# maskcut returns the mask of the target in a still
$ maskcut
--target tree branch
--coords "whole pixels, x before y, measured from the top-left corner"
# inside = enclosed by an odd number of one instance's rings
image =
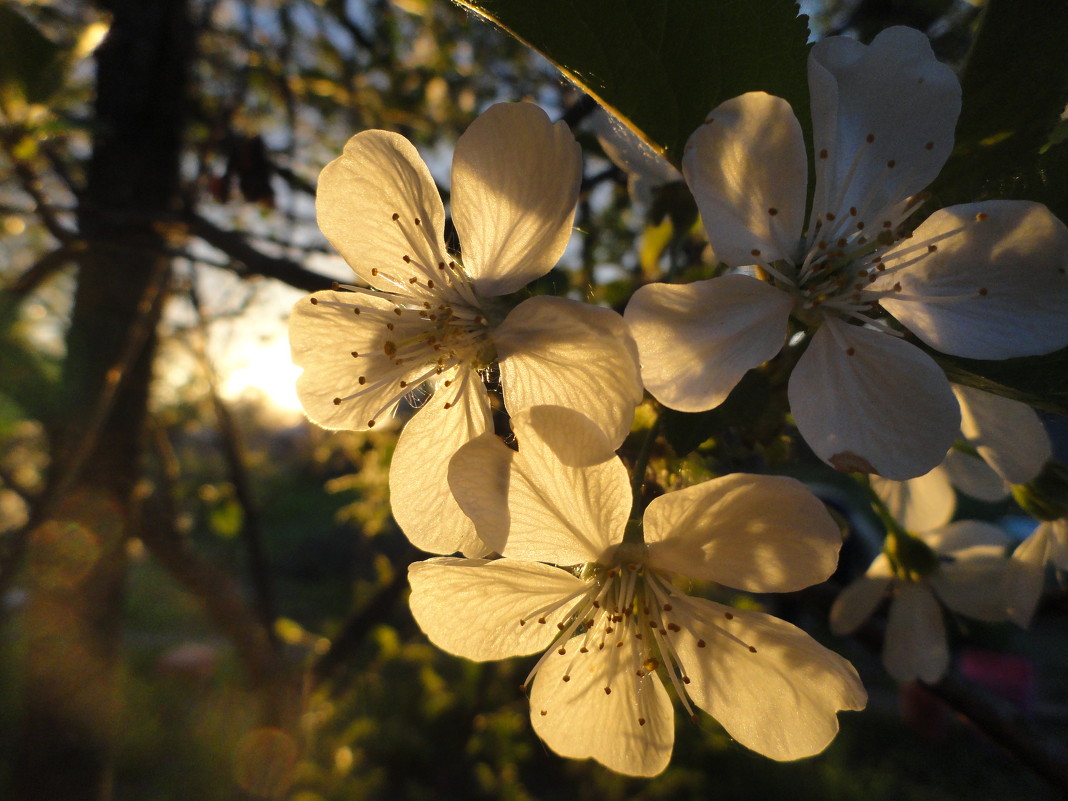
[[[305,268],[297,262],[288,259],[271,256],[263,253],[250,244],[242,234],[224,230],[205,218],[195,213],[189,213],[185,218],[189,233],[226,254],[231,260],[230,268],[240,276],[260,275],[275,279],[301,290],[312,292],[331,288],[333,280]]]

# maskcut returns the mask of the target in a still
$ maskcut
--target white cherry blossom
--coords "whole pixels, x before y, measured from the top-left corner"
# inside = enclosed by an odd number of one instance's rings
[[[888,596],[890,603],[882,653],[883,664],[892,677],[901,682],[917,679],[935,683],[948,669],[950,658],[943,608],[983,621],[1003,621],[1009,617],[1006,579],[1011,565],[1005,554],[1009,541],[1007,535],[995,525],[977,521],[960,521],[897,537],[893,560],[886,552],[879,554],[865,573],[846,587],[832,606],[830,620],[832,631],[841,635],[852,633],[864,623]]]
[[[463,259],[447,250],[444,239],[445,209],[429,171],[412,144],[397,134],[376,130],[356,134],[320,175],[316,207],[320,229],[353,269],[361,284],[313,294],[296,305],[289,324],[293,361],[304,369],[296,389],[310,419],[325,428],[363,430],[375,426],[416,389],[433,387],[433,394],[402,432],[391,464],[390,485],[393,514],[414,545],[435,553],[484,552],[471,523],[457,507],[446,485],[449,459],[461,445],[491,428],[490,405],[480,374],[498,362],[504,402],[512,413],[539,402],[582,408],[616,445],[625,437],[641,394],[636,349],[619,314],[558,297],[532,297],[509,309],[496,298],[517,291],[552,268],[568,244],[581,176],[580,149],[564,122],[553,124],[537,105],[520,103],[492,105],[457,141],[452,167],[451,196],[453,220],[463,249]]]
[[[872,472],[897,480],[923,475],[943,459],[962,422],[948,379],[931,357],[902,337],[901,325],[931,348],[960,357],[998,359],[1049,352],[1068,345],[1068,229],[1042,205],[1023,201],[992,201],[939,209],[908,235],[907,222],[950,153],[960,105],[960,85],[953,72],[935,59],[923,33],[900,27],[884,30],[869,46],[838,36],[815,43],[809,58],[815,169],[814,199],[807,221],[808,159],[800,126],[786,100],[755,91],[720,104],[688,141],[682,166],[716,255],[729,266],[751,271],[683,285],[652,284],[638,290],[624,314],[639,345],[644,385],[663,404],[682,411],[702,411],[720,404],[746,371],[777,355],[792,335],[791,319],[809,334],[807,348],[791,373],[788,390],[791,411],[802,435],[818,456],[839,469]]]
[[[1059,571],[1068,571],[1068,518],[1063,517],[1053,520],[1041,521],[1034,531],[1012,553],[1010,573],[1007,579],[1010,619],[1021,627],[1027,627],[1030,623],[1044,589],[1047,566],[1051,564]]]
[[[669,762],[674,736],[672,705],[664,683],[669,681],[690,717],[696,707],[711,713],[738,742],[773,759],[791,760],[820,752],[837,733],[837,710],[863,708],[867,697],[852,665],[789,623],[760,612],[740,610],[684,593],[675,580],[716,582],[750,592],[789,592],[826,579],[837,563],[840,533],[821,503],[800,483],[790,478],[734,474],[662,496],[651,503],[644,514],[644,543],[633,536],[638,522],[628,520],[632,500],[626,470],[603,435],[579,414],[559,407],[536,406],[511,418],[520,449],[516,453],[490,434],[471,441],[458,452],[450,467],[450,482],[461,507],[472,517],[483,540],[504,556],[497,560],[437,558],[410,567],[412,614],[431,641],[448,652],[478,661],[544,652],[523,685],[529,689],[532,726],[549,747],[566,758],[592,758],[621,774],[657,775]]]

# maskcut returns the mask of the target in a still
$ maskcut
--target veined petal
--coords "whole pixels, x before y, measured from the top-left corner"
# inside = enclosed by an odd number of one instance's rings
[[[638,345],[642,377],[647,389],[663,404],[678,411],[695,412],[714,408],[722,402],[746,372],[775,356],[785,343],[793,301],[788,294],[758,279],[743,275],[728,276],[681,285],[651,284],[637,290],[623,314]]]
[[[438,298],[442,293],[440,286],[436,293],[426,288],[427,281],[438,279],[438,264],[449,261],[443,238],[445,214],[438,191],[429,171],[412,144],[400,135],[378,130],[360,132],[348,141],[342,155],[327,165],[319,176],[316,199],[317,221],[322,232],[362,280],[377,288],[388,291],[404,288],[412,295]]]
[[[1009,619],[1024,628],[1029,625],[1044,589],[1046,573],[1051,551],[1052,523],[1042,522],[1028,538],[1016,548],[1011,557],[1009,570],[1006,579],[1007,584],[1006,597]]]
[[[534,405],[557,405],[580,411],[599,426],[615,447],[622,443],[631,427],[635,407],[643,399],[637,348],[621,316],[614,311],[558,297],[538,296],[520,303],[492,333],[500,363],[502,389],[507,410],[514,415]]]
[[[395,304],[385,297],[334,292],[319,292],[297,302],[289,319],[289,335],[293,362],[304,370],[297,380],[297,394],[311,421],[327,429],[367,430],[384,414],[391,413],[395,401],[404,394],[403,384],[416,382],[426,369],[424,363],[398,364],[384,350],[386,329],[380,325],[363,323],[355,311],[360,307],[390,311]],[[346,397],[344,403],[334,401]]]
[[[879,476],[871,476],[871,486],[887,507],[888,512],[908,531],[929,531],[945,525],[951,520],[956,507],[956,497],[946,470],[940,465],[922,476],[902,482],[888,480]]]
[[[464,265],[481,297],[509,294],[549,271],[558,261],[570,238],[581,175],[581,150],[565,122],[552,123],[542,109],[530,103],[501,103],[486,109],[457,140],[452,168],[452,197],[453,217],[463,251]]]
[[[684,676],[691,680],[686,689],[694,703],[714,717],[737,742],[767,757],[781,761],[801,758],[821,752],[838,732],[837,710],[860,710],[866,705],[867,695],[853,666],[845,659],[822,646],[797,627],[764,613],[734,609],[699,598],[684,598],[687,619],[673,641]]]
[[[732,267],[794,260],[804,222],[807,185],[807,158],[801,128],[788,102],[763,92],[750,92],[720,104],[690,138],[683,153],[683,173],[697,203],[705,229],[717,256]]]
[[[903,480],[927,473],[941,461],[956,436],[960,421],[958,405],[941,368],[918,348],[892,335],[843,323],[828,316],[791,374],[788,391],[791,410],[802,436],[820,458],[841,470],[873,472],[894,480]]]
[[[567,565],[597,561],[604,551],[622,539],[631,503],[627,470],[607,447],[603,435],[586,417],[562,407],[537,407],[512,418],[512,426],[519,440],[519,452],[513,451],[490,433],[476,439],[458,451],[449,469],[449,484],[460,507],[473,520],[480,537],[495,550],[509,557]],[[557,454],[552,445],[569,440],[566,462]]]
[[[936,211],[906,239],[883,255],[883,278],[871,285],[873,289],[887,289],[896,282],[900,284],[900,297],[890,293],[880,304],[927,344],[940,351],[965,358],[1000,359],[1047,353],[1068,345],[1068,235],[1068,228],[1043,205],[1026,201],[1001,200],[961,205]],[[915,244],[932,243],[917,256]],[[893,268],[909,264],[898,271]]]
[[[935,597],[925,585],[907,582],[898,583],[896,595],[891,603],[883,648],[883,662],[889,674],[901,683],[917,679],[930,683],[937,681],[945,672],[949,664],[949,654],[942,612]]]
[[[942,466],[954,487],[970,497],[989,502],[996,502],[1004,499],[1010,494],[1011,486],[983,460],[979,456],[952,449],[947,454]]]
[[[644,515],[644,535],[649,548],[649,564],[655,568],[752,592],[792,592],[825,580],[836,568],[842,534],[822,503],[802,483],[788,477],[751,475],[736,473],[663,495],[650,503]]]
[[[655,672],[636,677],[641,664],[630,647],[610,647],[575,658],[573,645],[566,654],[550,653],[540,667],[531,692],[531,721],[535,731],[553,751],[565,757],[580,759],[590,757],[612,770],[626,775],[653,776],[661,772],[669,763],[674,737],[673,712],[669,696]]]
[[[953,385],[953,390],[960,404],[962,416],[961,433],[979,452],[982,457],[1003,479],[1011,484],[1025,484],[1035,478],[1052,455],[1050,438],[1035,410],[1024,403],[973,388]]]
[[[910,28],[894,27],[884,30],[867,46],[846,37],[829,37],[813,45],[808,61],[816,167],[815,214],[824,216],[831,211],[837,221],[822,234],[831,238],[853,232],[858,221],[865,222],[869,230],[877,229],[888,210],[926,187],[937,175],[950,154],[961,103],[960,83],[951,69],[937,61],[925,35]]]
[[[391,463],[389,476],[390,500],[393,516],[410,541],[418,548],[433,553],[450,554],[458,551],[470,555],[480,555],[487,552],[487,546],[477,535],[474,523],[461,510],[449,489],[448,472],[451,459],[462,446],[492,428],[490,411],[486,391],[478,374],[462,366],[456,379],[459,384],[455,392],[440,391],[407,423],[398,440]]]
[[[830,612],[830,625],[832,632],[838,635],[847,635],[857,630],[875,611],[890,589],[893,579],[885,576],[873,577],[865,575],[854,580],[835,599]]]
[[[493,660],[543,651],[560,633],[557,625],[567,618],[573,606],[564,600],[582,590],[586,584],[566,571],[543,564],[504,559],[489,561],[478,559],[437,558],[411,564],[409,570],[411,612],[420,628],[435,645],[452,654],[478,661]]]

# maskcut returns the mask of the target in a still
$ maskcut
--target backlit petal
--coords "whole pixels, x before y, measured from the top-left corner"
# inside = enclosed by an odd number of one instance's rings
[[[460,447],[491,428],[491,419],[486,390],[476,373],[462,366],[458,380],[462,384],[455,393],[437,392],[406,425],[399,438],[391,463],[389,478],[391,507],[395,520],[415,547],[432,553],[449,554],[459,551],[471,555],[482,555],[487,547],[477,536],[474,524],[462,511],[454,499],[447,480],[450,460]],[[452,408],[443,408],[448,401]]]
[[[1016,548],[1011,557],[1007,579],[1006,600],[1010,620],[1022,627],[1028,627],[1043,592],[1051,548],[1052,524],[1048,522],[1040,524],[1030,536]]]
[[[762,613],[735,609],[701,599],[685,598],[685,609],[688,617],[673,641],[684,674],[691,680],[686,689],[693,702],[714,717],[739,743],[774,760],[793,760],[821,752],[838,732],[837,711],[863,709],[868,697],[854,668],[848,661],[817,643],[807,633],[784,621]]]
[[[790,106],[785,100],[762,92],[750,92],[720,104],[690,138],[683,154],[683,173],[697,203],[707,234],[718,257],[732,267],[794,259],[804,221],[807,178],[807,158],[801,128]]]
[[[614,311],[558,297],[541,296],[529,299],[518,305],[494,331],[493,338],[500,361],[501,382],[506,408],[514,415],[534,405],[558,405],[580,411],[599,426],[615,447],[622,443],[631,427],[635,408],[642,398],[637,348],[621,316]]]
[[[354,312],[354,301],[363,306],[390,310],[395,305],[384,297],[338,292],[320,292],[296,302],[289,320],[289,332],[292,360],[304,370],[297,380],[297,394],[311,421],[327,429],[366,430],[372,420],[378,421],[392,412],[394,401],[402,395],[401,382],[414,382],[426,371],[426,365],[417,363],[397,365],[384,351],[385,329],[380,325],[364,324]],[[335,398],[350,398],[336,404]]]
[[[821,502],[802,484],[792,478],[735,473],[657,497],[649,504],[644,517],[644,538],[649,547],[649,564],[660,569],[752,592],[792,592],[825,580],[836,568],[841,541],[841,532]]]
[[[1047,353],[1068,345],[1068,235],[1068,229],[1042,205],[1031,202],[1002,200],[956,206],[936,211],[907,239],[883,255],[884,277],[871,286],[879,290],[899,281],[900,297],[892,294],[881,301],[883,307],[930,346],[942,352],[967,358],[1000,359]],[[915,244],[929,242],[936,250],[923,249],[918,255]],[[907,262],[910,266],[898,272],[892,268]]]
[[[802,436],[819,457],[839,469],[877,473],[893,480],[903,480],[927,473],[941,461],[958,433],[960,419],[958,405],[941,368],[920,349],[896,337],[827,318],[792,372],[788,388],[790,407]]]
[[[565,757],[580,759],[590,757],[618,773],[639,776],[653,776],[664,770],[670,758],[674,736],[674,717],[670,699],[657,674],[647,674],[640,678],[635,675],[638,664],[632,649],[610,647],[576,657],[573,644],[566,655],[551,652],[537,673],[531,693],[531,721],[535,731],[553,751]]]
[[[628,474],[621,461],[610,450],[602,433],[579,413],[560,407],[538,407],[511,418],[519,444],[518,454],[489,433],[462,447],[454,458],[449,473],[449,484],[461,508],[473,519],[480,537],[492,548],[509,557],[570,565],[596,561],[607,548],[621,541],[631,504]],[[566,441],[568,451],[558,456],[552,445]]]
[[[643,380],[647,389],[661,402],[670,408],[687,412],[703,411],[720,405],[747,371],[774,357],[785,343],[792,300],[789,295],[758,279],[743,275],[728,276],[681,285],[653,284],[640,288],[630,300],[624,315],[638,346]]]
[[[946,525],[952,517],[956,507],[956,497],[947,472],[941,465],[922,476],[902,482],[888,480],[878,476],[871,476],[871,486],[882,500],[893,517],[908,531],[927,531]]]
[[[325,167],[319,177],[316,199],[317,221],[322,232],[362,280],[380,289],[391,290],[406,285],[410,294],[438,297],[425,287],[427,280],[435,280],[438,263],[449,260],[443,239],[444,209],[436,186],[426,166],[411,143],[400,135],[378,130],[358,133],[347,142],[343,154]],[[409,278],[416,278],[418,283],[410,285]]]
[[[460,240],[465,267],[481,297],[509,294],[549,271],[558,261],[570,238],[581,175],[581,150],[565,122],[552,123],[542,109],[530,103],[504,103],[491,106],[469,126],[457,142],[452,168],[452,214]]]
[[[408,570],[412,589],[410,604],[413,616],[422,630],[436,646],[454,655],[481,661],[542,652],[560,633],[557,624],[563,621],[571,610],[571,604],[564,603],[553,610],[542,614],[537,611],[555,605],[584,588],[586,584],[566,571],[543,564],[502,559],[494,561],[450,558],[438,558],[412,564]]]
[[[977,499],[989,502],[995,502],[1006,499],[1011,490],[1011,486],[982,459],[976,455],[953,449],[947,454],[942,466],[954,487],[963,493]]]

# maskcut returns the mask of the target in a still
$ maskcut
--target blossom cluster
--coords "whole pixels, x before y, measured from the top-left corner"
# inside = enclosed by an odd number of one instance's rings
[[[412,544],[436,556],[411,566],[411,613],[432,642],[461,658],[487,660],[541,653],[526,682],[534,731],[556,752],[634,775],[655,775],[668,764],[675,734],[669,688],[690,718],[705,710],[739,743],[776,760],[796,759],[822,751],[838,731],[837,711],[863,709],[866,693],[851,664],[784,619],[703,598],[715,585],[755,594],[793,592],[826,580],[836,568],[843,534],[822,503],[802,482],[782,476],[730,473],[641,501],[645,463],[629,468],[618,455],[646,391],[663,407],[693,413],[719,407],[746,373],[774,360],[790,365],[789,409],[801,438],[831,468],[860,474],[887,526],[886,545],[866,574],[845,590],[830,612],[833,631],[852,632],[890,596],[884,660],[894,678],[935,681],[949,665],[942,607],[981,619],[1027,622],[1038,600],[1047,560],[1068,568],[1068,528],[1051,518],[1009,559],[1005,535],[987,522],[951,521],[955,498],[950,482],[982,498],[1036,478],[1051,453],[1040,422],[1024,405],[952,385],[928,351],[986,360],[1038,354],[1068,346],[1068,229],[1042,205],[1022,201],[989,201],[940,209],[917,226],[912,219],[953,147],[961,85],[917,31],[892,27],[867,46],[839,36],[816,43],[809,58],[813,153],[788,102],[757,91],[716,106],[688,142],[681,168],[720,266],[716,277],[687,283],[651,283],[636,290],[623,314],[577,300],[522,291],[559,261],[570,239],[582,175],[580,148],[567,126],[530,103],[494,104],[456,142],[449,207],[460,251],[445,243],[446,211],[429,170],[407,139],[379,129],[358,133],[320,176],[316,211],[322,231],[356,274],[356,281],[299,301],[290,321],[293,361],[304,369],[297,388],[308,417],[325,428],[368,430],[406,404],[416,410],[399,436],[389,475],[393,516]]]

